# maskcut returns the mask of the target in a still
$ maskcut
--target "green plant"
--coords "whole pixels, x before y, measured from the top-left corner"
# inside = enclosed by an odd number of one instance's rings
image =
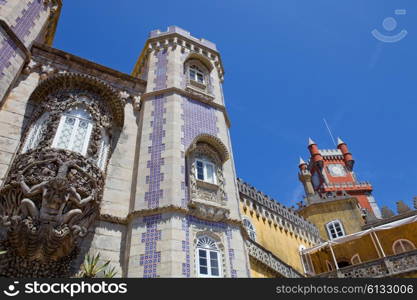
[[[112,278],[117,274],[117,270],[116,272],[115,267],[110,268],[112,269],[108,268],[103,271],[104,278]]]
[[[4,254],[8,251],[0,251],[0,255]]]
[[[109,266],[111,261],[107,261],[103,264],[99,264],[100,256],[99,252],[98,254],[92,256],[89,254],[87,254],[86,258],[81,267],[81,270],[77,277],[86,278],[93,278],[97,277],[102,271],[104,279],[105,278],[113,278],[117,273],[114,267],[110,269]]]

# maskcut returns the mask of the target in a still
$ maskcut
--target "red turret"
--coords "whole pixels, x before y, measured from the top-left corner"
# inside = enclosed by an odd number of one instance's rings
[[[311,158],[314,164],[321,168],[323,167],[323,159],[322,155],[321,155],[317,145],[310,137],[308,143],[308,148],[310,152],[311,156]]]
[[[349,151],[347,146],[339,137],[338,139],[338,144],[337,148],[342,152],[346,166],[351,170],[353,169],[354,161],[352,155]]]

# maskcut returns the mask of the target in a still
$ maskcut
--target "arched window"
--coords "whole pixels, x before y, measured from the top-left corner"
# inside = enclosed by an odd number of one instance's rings
[[[256,241],[256,232],[254,227],[249,219],[245,218],[243,218],[243,224],[246,229],[251,240]]]
[[[326,224],[326,228],[330,239],[333,239],[344,236],[345,234],[342,224],[339,220],[334,220]]]
[[[198,277],[221,277],[222,272],[221,267],[221,254],[216,242],[214,239],[206,235],[205,235],[198,238],[196,246],[196,261],[197,273]]]
[[[102,139],[100,143],[100,147],[98,152],[97,161],[97,165],[100,169],[104,170],[106,166],[106,162],[110,151],[110,141],[109,137],[105,131],[103,129],[102,134]]]
[[[216,174],[216,167],[214,163],[208,157],[204,156],[200,156],[196,158],[195,167],[196,168],[195,172],[198,180],[204,181],[212,184],[216,184],[217,183]]]
[[[36,148],[41,140],[46,128],[46,126],[49,115],[48,113],[44,113],[31,127],[28,134],[22,149],[23,154],[24,153],[32,149]]]
[[[189,66],[189,79],[199,83],[201,84],[205,84],[205,74],[203,70],[201,68],[194,64],[193,64]]]
[[[409,251],[416,249],[415,248],[414,244],[410,241],[406,239],[400,239],[396,241],[395,241],[392,246],[394,254],[397,254]]]
[[[351,264],[353,265],[360,264],[361,262],[361,260],[359,254],[356,254],[352,256],[351,260]]]
[[[84,156],[87,152],[90,139],[93,123],[92,123],[90,114],[84,109],[80,108],[76,108],[68,111],[61,116],[60,122],[53,142],[52,147],[69,150],[80,153]]]

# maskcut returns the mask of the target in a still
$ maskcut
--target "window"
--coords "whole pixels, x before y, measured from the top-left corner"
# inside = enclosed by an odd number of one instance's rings
[[[86,155],[92,129],[92,124],[91,117],[87,111],[83,109],[78,108],[70,111],[62,115],[60,121],[52,146],[57,148],[69,150],[80,153]]]
[[[189,68],[189,76],[190,80],[196,81],[197,82],[203,84],[205,83],[204,77],[204,73],[200,68],[195,65],[191,65]]]
[[[415,248],[414,244],[410,241],[405,239],[400,239],[396,241],[395,241],[393,245],[393,250],[394,254],[397,254],[409,251],[416,249]]]
[[[23,153],[35,148],[36,148],[41,140],[46,128],[46,126],[49,114],[48,113],[44,113],[32,126],[30,129],[23,147],[22,150]]]
[[[361,260],[359,254],[356,254],[352,256],[351,260],[351,264],[353,265],[360,264],[361,262]]]
[[[106,166],[106,163],[108,156],[110,148],[110,143],[108,135],[103,131],[102,132],[102,139],[100,143],[100,146],[97,159],[97,165],[100,169],[104,170]]]
[[[214,164],[206,159],[197,159],[196,162],[196,169],[197,179],[203,181],[213,184],[216,184],[216,176],[215,171],[216,169]]]
[[[333,239],[344,236],[345,235],[342,224],[341,223],[339,220],[335,220],[330,222],[326,225],[326,228],[330,239]]]
[[[220,252],[218,248],[215,240],[208,236],[203,236],[198,239],[196,249],[197,252],[196,257],[197,275],[200,277],[221,277]]]
[[[247,231],[250,238],[251,239],[254,241],[256,241],[256,232],[254,227],[248,218],[243,218],[243,224]]]

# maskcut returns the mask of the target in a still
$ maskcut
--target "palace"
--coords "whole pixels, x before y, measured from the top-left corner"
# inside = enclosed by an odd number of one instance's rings
[[[354,159],[346,143],[339,139],[337,149],[321,150],[311,138],[308,143],[310,158],[306,161],[300,159],[298,176],[305,189],[305,198],[297,209],[286,207],[236,176],[229,130],[231,125],[223,96],[224,70],[220,54],[214,43],[191,35],[188,31],[172,25],[165,31],[155,30],[151,32],[130,75],[109,68],[51,47],[62,7],[62,0],[0,0],[0,251],[0,277],[77,277],[87,257],[100,254],[100,263],[109,262],[118,277],[233,277],[417,277],[417,210],[409,207],[403,202],[397,202],[398,214],[385,207],[380,210],[372,194],[372,184],[358,181],[354,171]]]

